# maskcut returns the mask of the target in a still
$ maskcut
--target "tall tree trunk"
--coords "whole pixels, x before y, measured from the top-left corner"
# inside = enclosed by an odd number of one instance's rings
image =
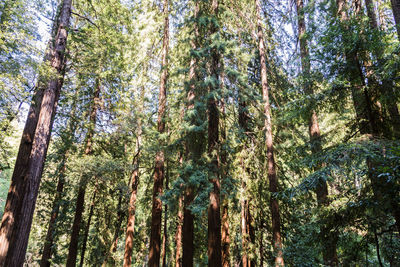
[[[79,182],[78,193],[75,206],[75,212],[71,235],[67,260],[66,267],[72,267],[76,266],[76,262],[78,251],[78,242],[79,234],[81,227],[82,216],[84,209],[85,195],[88,177],[83,176]],[[94,92],[92,102],[92,106],[90,114],[88,131],[86,137],[86,141],[84,153],[86,156],[92,154],[93,137],[95,132],[96,120],[98,109],[99,97],[100,93],[101,85],[99,78],[97,78]]]
[[[304,90],[306,94],[312,96],[314,92],[310,75],[310,61],[307,41],[306,36],[306,29],[304,9],[304,5],[303,0],[296,0],[296,5],[298,24],[298,34],[300,45],[300,53],[304,84]],[[327,227],[321,227],[321,233],[323,236],[323,254],[324,264],[328,266],[338,266],[338,261],[336,249],[336,238],[330,234],[331,229],[324,229]],[[320,132],[316,111],[312,108],[309,123],[309,131],[311,150],[313,154],[317,154],[321,152],[322,148]],[[322,207],[326,207],[330,205],[330,202],[328,198],[328,188],[326,180],[320,180],[316,187],[316,191],[318,206]],[[318,170],[322,166],[317,166],[313,169]]]
[[[224,64],[222,59],[220,70],[221,76],[220,74],[222,93],[221,98],[219,102],[220,108],[220,113],[222,118],[220,121],[221,132],[220,136],[221,148],[221,158],[220,156],[221,166],[220,166],[222,177],[222,183],[225,183],[224,179],[228,179],[228,168],[229,168],[227,159],[228,157],[226,143],[227,145],[226,128],[226,115],[225,104],[227,93],[226,94],[225,75]],[[230,267],[230,247],[229,224],[229,201],[228,196],[223,195],[222,198],[223,205],[222,208],[222,227],[221,231],[222,253],[222,267]]]
[[[2,220],[0,231],[0,266],[22,266],[25,257],[32,220],[40,182],[51,134],[53,117],[55,115],[58,98],[63,81],[66,43],[68,34],[67,29],[69,25],[71,10],[71,0],[64,0],[62,6],[57,31],[54,40],[54,44],[49,50],[49,65],[57,75],[39,84],[39,86],[32,102],[22,137],[18,154]]]
[[[269,90],[267,78],[267,73],[265,53],[265,47],[262,27],[261,24],[261,6],[259,0],[255,0],[257,12],[258,44],[261,68],[261,77],[264,107],[265,122],[264,123],[266,140],[268,167],[269,190],[271,193],[270,204],[272,223],[273,245],[275,253],[275,266],[284,266],[281,235],[279,205],[278,200],[272,195],[278,191],[278,180],[275,165],[273,141],[272,131],[271,114],[269,99]]]
[[[183,205],[183,196],[182,194],[179,198],[178,202],[179,202],[177,218],[177,229],[175,237],[176,248],[175,257],[175,267],[181,267],[181,259],[182,239],[182,233],[183,215],[183,211],[182,213]]]
[[[182,257],[182,266],[186,267],[193,267],[194,247],[193,241],[194,239],[194,217],[189,207],[193,200],[193,193],[192,188],[188,187],[185,192],[184,201],[184,211],[182,235],[182,246],[183,250]]]
[[[400,39],[400,0],[391,0],[391,5],[395,22],[395,24],[398,35],[399,41]]]
[[[225,267],[229,267],[230,265],[230,240],[229,231],[228,210],[228,201],[226,200],[222,208],[223,209],[222,220],[222,266]]]
[[[134,234],[136,203],[138,186],[140,173],[139,174],[140,157],[142,137],[142,121],[140,115],[143,111],[143,105],[145,89],[142,86],[140,99],[141,103],[141,107],[138,113],[138,126],[136,143],[135,154],[132,164],[134,168],[131,175],[131,193],[129,202],[128,215],[128,219],[126,231],[125,247],[124,256],[123,266],[127,267],[131,266],[133,248]]]
[[[86,250],[89,233],[92,217],[94,212],[94,208],[96,203],[96,196],[97,188],[95,188],[93,193],[92,200],[90,206],[88,218],[85,228],[84,233],[81,251],[80,264],[79,266],[82,267],[84,263],[85,254]]]
[[[162,253],[162,267],[166,267],[166,260],[167,252],[166,254],[167,247],[168,235],[167,231],[168,231],[167,223],[168,217],[168,206],[166,203],[164,206],[164,217],[163,234]],[[169,187],[169,179],[168,166],[168,162],[167,160],[166,167],[166,183],[165,187],[168,191]]]
[[[160,262],[161,234],[162,216],[162,201],[158,198],[161,196],[163,189],[163,182],[165,174],[164,171],[164,153],[162,149],[156,153],[154,175],[153,198],[151,228],[151,233],[148,264],[151,267],[159,266]],[[167,91],[168,69],[169,32],[169,0],[164,0],[163,15],[164,13],[164,29],[162,55],[162,68],[159,96],[158,119],[157,121],[159,134],[162,135],[165,131],[165,124],[166,98]]]
[[[207,107],[208,111],[208,154],[211,160],[209,175],[209,180],[213,186],[212,190],[209,195],[210,199],[210,203],[208,209],[208,266],[213,267],[222,266],[221,239],[221,227],[220,204],[220,189],[221,191],[219,172],[219,123],[219,113],[217,104],[219,100],[213,95],[219,90],[220,84],[220,55],[217,46],[214,46],[211,50],[210,74],[215,82],[210,87],[209,92],[211,96],[208,99]],[[218,16],[218,9],[219,5],[218,0],[213,0],[211,3],[211,9],[212,15],[216,20]],[[217,23],[212,23],[210,34],[216,34],[219,30]]]
[[[48,228],[45,241],[40,264],[41,267],[50,267],[50,263],[49,260],[51,259],[52,249],[54,241],[54,233],[56,222],[58,216],[60,205],[60,201],[63,193],[64,181],[65,177],[66,165],[67,156],[65,151],[61,164],[57,186],[56,191],[56,195],[54,200]]]
[[[69,124],[62,136],[62,146],[57,152],[63,155],[59,166],[56,171],[58,174],[58,181],[56,191],[56,195],[54,199],[47,232],[41,259],[40,266],[43,267],[50,266],[50,260],[53,252],[54,238],[57,220],[60,208],[63,191],[65,181],[66,161],[67,163],[68,154],[72,146],[75,133],[77,127],[77,123],[75,119],[75,113],[77,109],[76,100],[74,100],[72,109],[72,113],[69,119]]]

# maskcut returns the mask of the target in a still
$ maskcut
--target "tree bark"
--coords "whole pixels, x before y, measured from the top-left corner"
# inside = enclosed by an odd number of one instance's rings
[[[166,254],[167,247],[168,235],[167,231],[168,231],[167,223],[168,217],[168,206],[166,203],[164,206],[164,217],[163,234],[162,253],[162,267],[166,267],[166,260],[167,252]],[[169,188],[169,178],[168,167],[168,163],[167,161],[166,174],[166,184],[165,186],[168,191]]]
[[[273,141],[272,131],[271,114],[269,99],[269,88],[267,78],[267,73],[265,53],[265,47],[262,27],[261,24],[261,6],[259,0],[255,0],[257,12],[258,44],[261,68],[261,77],[264,107],[265,122],[264,120],[267,153],[268,167],[269,190],[271,194],[270,200],[270,204],[272,223],[273,245],[275,253],[275,266],[283,266],[284,264],[282,246],[281,234],[280,223],[281,225],[278,200],[272,195],[278,191],[278,180],[275,165]]]
[[[32,220],[40,182],[51,134],[53,118],[55,114],[59,93],[62,86],[64,72],[66,43],[68,34],[67,29],[69,25],[71,10],[71,0],[64,0],[62,7],[56,35],[54,39],[54,45],[49,50],[49,63],[56,76],[40,83],[31,105],[21,141],[18,155],[7,199],[0,230],[0,266],[22,266],[25,257]]]
[[[175,267],[181,267],[181,259],[182,239],[182,233],[183,215],[183,211],[182,213],[183,205],[183,196],[182,194],[179,198],[179,202],[177,218],[177,229],[175,237],[176,248],[175,257]]]
[[[78,251],[78,242],[79,234],[81,227],[82,216],[84,209],[85,195],[88,177],[83,176],[79,182],[78,194],[76,199],[74,220],[73,222],[71,236],[68,253],[66,267],[72,267],[76,266],[76,262]],[[99,106],[98,107],[101,84],[99,78],[96,79],[96,85],[93,96],[92,105],[89,121],[89,128],[86,137],[86,141],[84,153],[86,156],[92,154],[93,148],[93,138],[95,130],[96,123],[96,119]]]
[[[136,207],[137,193],[139,181],[140,173],[139,171],[140,163],[142,136],[142,121],[140,115],[143,111],[144,99],[145,88],[143,86],[140,97],[141,105],[140,109],[138,113],[138,126],[136,144],[135,153],[136,153],[133,159],[132,165],[134,168],[131,175],[131,193],[129,202],[128,215],[128,220],[127,224],[125,246],[123,267],[127,267],[131,266],[133,249],[134,233],[135,219]]]
[[[230,265],[230,241],[229,230],[228,211],[228,202],[226,201],[222,207],[223,211],[222,220],[222,266],[225,267],[229,267]]]
[[[162,214],[162,201],[158,198],[161,196],[163,189],[163,182],[165,174],[164,171],[164,153],[162,149],[156,153],[154,175],[153,198],[152,212],[151,231],[148,266],[151,267],[156,267],[160,265],[161,234]],[[167,92],[168,68],[169,33],[169,5],[168,0],[164,0],[164,6],[163,10],[164,18],[164,29],[162,55],[162,68],[159,96],[158,119],[157,121],[159,134],[162,135],[165,131],[166,96]]]
[[[307,39],[306,38],[306,29],[304,9],[304,5],[303,0],[296,0],[296,5],[298,24],[298,36],[300,44],[300,53],[302,69],[304,80],[304,90],[306,94],[311,96],[314,94],[310,74],[310,62]],[[336,249],[336,238],[329,235],[330,229],[325,229],[325,227],[321,227],[321,232],[323,235],[322,246],[323,244],[323,254],[324,264],[328,266],[338,266],[338,261]],[[322,151],[321,136],[316,111],[312,108],[309,123],[309,132],[311,148],[311,152],[314,154],[318,154]],[[316,189],[317,201],[319,207],[326,207],[330,205],[330,202],[328,198],[328,188],[326,180],[320,180],[317,184]],[[322,166],[316,166],[313,170],[318,170]]]

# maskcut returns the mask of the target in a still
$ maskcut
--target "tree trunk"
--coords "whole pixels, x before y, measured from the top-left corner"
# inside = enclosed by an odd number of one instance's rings
[[[80,265],[78,266],[82,267],[84,263],[85,254],[86,250],[88,237],[91,223],[91,221],[94,211],[94,209],[96,201],[96,194],[97,188],[95,188],[93,193],[92,200],[90,206],[89,212],[88,219],[84,232],[83,240],[82,245],[81,252]]]
[[[81,227],[82,216],[84,209],[85,195],[88,177],[83,176],[79,182],[78,194],[76,199],[74,220],[73,222],[71,236],[68,253],[66,266],[71,267],[76,266],[76,262],[78,251],[78,242],[79,234]],[[92,107],[89,120],[89,128],[86,137],[86,143],[84,153],[86,155],[92,154],[92,146],[96,123],[96,119],[99,106],[98,107],[101,84],[100,80],[97,78],[96,82],[96,86],[94,91],[92,103]]]
[[[178,213],[177,217],[178,217],[177,225],[177,229],[175,237],[176,248],[175,257],[175,267],[181,267],[181,259],[182,239],[182,233],[183,215],[182,211],[183,207],[183,196],[182,194],[179,198],[179,202]]]
[[[220,121],[221,132],[220,136],[221,148],[221,155],[220,159],[221,163],[220,168],[222,177],[221,178],[223,184],[224,180],[228,178],[228,167],[229,169],[227,158],[228,157],[227,152],[226,143],[227,145],[226,128],[226,116],[225,103],[227,95],[226,91],[225,78],[225,73],[223,60],[222,60],[220,69],[221,75],[220,74],[221,83],[222,95],[219,102],[220,108],[220,113],[222,118]],[[230,247],[229,224],[229,201],[228,196],[223,195],[222,198],[223,205],[222,210],[222,228],[221,232],[222,252],[222,267],[230,267]]]
[[[183,249],[182,260],[182,266],[194,267],[193,266],[194,246],[193,242],[194,238],[194,217],[189,207],[193,200],[193,193],[190,188],[187,188],[185,193],[184,200],[184,214],[182,234],[182,245]]]
[[[275,253],[275,266],[283,266],[284,264],[282,247],[280,223],[279,203],[277,199],[272,195],[278,191],[278,183],[275,165],[273,142],[271,118],[271,113],[269,99],[269,90],[267,78],[267,73],[265,53],[265,47],[262,27],[261,24],[261,6],[259,0],[256,0],[258,36],[258,44],[261,68],[261,77],[264,107],[264,111],[265,119],[264,124],[265,129],[267,153],[268,167],[269,191],[271,192],[270,203],[272,223],[273,245]]]
[[[229,230],[228,211],[228,203],[227,200],[223,206],[222,225],[222,266],[225,267],[229,267],[230,265],[230,243]]]
[[[168,230],[167,224],[168,214],[168,206],[166,203],[164,206],[164,217],[163,234],[162,253],[162,267],[166,267],[166,258],[167,252],[166,254],[168,234],[167,232]],[[167,161],[166,174],[166,184],[165,186],[168,191],[169,188],[169,178],[168,167],[168,163]]]
[[[400,39],[400,0],[391,0],[391,4],[394,18],[395,22],[395,24],[398,35],[399,41]]]
[[[213,96],[208,98],[207,108],[208,110],[208,154],[211,160],[209,175],[209,180],[213,186],[212,190],[209,195],[210,199],[210,203],[208,209],[208,266],[213,267],[222,266],[221,239],[221,227],[220,204],[220,191],[221,189],[218,169],[219,169],[218,155],[219,153],[219,114],[217,104],[218,100]],[[212,77],[216,82],[210,86],[209,92],[211,96],[220,88],[220,81],[219,76],[220,72],[219,68],[220,60],[220,55],[217,47],[213,47],[211,50],[211,54],[210,73]],[[216,18],[218,17],[218,0],[213,0],[211,4],[212,15]],[[212,23],[210,34],[218,33],[219,30],[216,24]]]
[[[42,258],[40,264],[41,267],[50,267],[50,263],[49,260],[51,259],[53,243],[54,243],[54,232],[59,211],[60,206],[60,202],[63,192],[64,183],[66,167],[66,163],[67,157],[65,152],[61,163],[62,165],[60,169],[59,177],[57,185],[56,194],[55,198],[53,202],[53,206],[51,214],[50,219],[43,250],[42,254]]]
[[[298,22],[298,34],[300,45],[300,53],[304,84],[304,90],[306,94],[312,96],[314,92],[310,75],[310,61],[307,41],[306,36],[306,29],[304,9],[304,5],[303,0],[296,0],[296,6]],[[331,232],[331,229],[325,229],[325,227],[321,227],[321,232],[323,235],[322,246],[323,244],[323,254],[324,264],[328,266],[338,266],[338,261],[336,249],[336,238],[329,238],[332,236],[325,233],[327,232]],[[322,148],[320,132],[316,111],[312,109],[311,112],[309,124],[309,132],[311,148],[312,153],[316,155],[322,151]],[[328,188],[326,180],[320,180],[316,187],[316,191],[318,206],[322,207],[326,207],[330,205],[330,202],[328,198]],[[318,170],[322,166],[315,166],[314,171]]]
[[[149,267],[155,267],[159,266],[160,262],[161,235],[162,213],[162,202],[159,198],[161,195],[163,190],[164,170],[164,153],[162,149],[156,153],[154,176],[153,199],[152,211],[151,232],[148,263]],[[164,0],[164,6],[163,10],[164,18],[164,29],[162,55],[162,70],[159,96],[158,119],[157,121],[159,134],[162,135],[165,131],[165,124],[166,98],[167,91],[168,69],[169,32],[169,0]]]
[[[51,134],[53,118],[55,114],[59,93],[62,86],[65,61],[65,51],[71,11],[71,0],[64,0],[54,44],[49,50],[49,60],[50,66],[58,75],[47,81],[43,81],[34,96],[25,126],[13,175],[12,180],[7,198],[0,231],[0,266],[22,266],[25,257],[31,224],[40,182]]]

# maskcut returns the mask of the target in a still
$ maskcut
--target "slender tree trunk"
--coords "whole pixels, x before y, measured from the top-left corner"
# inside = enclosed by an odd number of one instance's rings
[[[78,266],[82,267],[84,263],[85,254],[86,250],[88,237],[91,223],[92,217],[94,212],[94,208],[96,203],[96,193],[97,189],[95,187],[95,191],[93,193],[92,200],[90,206],[88,218],[84,232],[83,240],[82,245],[81,252],[80,265]]]
[[[175,257],[175,267],[181,267],[181,259],[182,239],[182,233],[183,215],[183,211],[182,213],[183,205],[183,196],[182,194],[179,198],[179,202],[178,213],[177,217],[178,217],[177,225],[177,229],[175,237],[176,248]]]
[[[284,264],[282,246],[281,234],[280,223],[281,225],[278,200],[272,195],[278,191],[278,180],[275,165],[273,141],[272,131],[271,114],[269,99],[269,90],[267,78],[267,73],[265,53],[265,47],[262,27],[261,24],[261,6],[259,0],[256,0],[257,16],[258,38],[258,44],[261,68],[261,77],[264,106],[266,143],[267,151],[268,168],[269,190],[271,192],[270,203],[272,222],[273,245],[275,253],[275,266],[283,266]]]
[[[65,60],[65,51],[71,11],[71,0],[64,0],[62,7],[58,26],[57,33],[54,39],[54,44],[49,51],[49,60],[50,66],[58,75],[42,83],[35,94],[28,116],[21,141],[18,155],[7,199],[0,230],[0,266],[22,266],[25,257],[32,220],[40,182],[51,134],[53,118],[55,114],[59,93],[62,86]]]
[[[226,201],[223,206],[222,225],[222,266],[225,267],[229,267],[230,265],[230,243],[229,230],[228,211],[228,202]]]
[[[141,115],[144,109],[144,99],[145,89],[142,85],[140,95],[140,108],[138,114],[137,125],[137,135],[135,151],[135,155],[132,162],[133,170],[131,176],[131,193],[129,202],[128,215],[128,219],[126,231],[125,247],[124,256],[123,266],[127,267],[131,266],[133,249],[134,233],[135,218],[136,206],[137,193],[139,181],[140,174],[139,170],[140,164],[141,149],[142,137],[142,122]],[[145,68],[145,72],[147,72],[147,68]]]
[[[160,265],[161,232],[162,218],[162,202],[159,198],[161,195],[163,190],[164,170],[164,153],[162,149],[156,153],[154,176],[153,199],[151,229],[151,233],[148,263],[149,267],[155,267]],[[169,5],[168,0],[164,0],[164,30],[162,54],[162,70],[159,96],[158,119],[157,123],[158,125],[158,131],[161,136],[165,131],[165,124],[166,98],[167,91],[168,69],[169,32]]]
[[[164,206],[164,219],[163,234],[162,253],[162,267],[166,267],[166,259],[167,253],[166,253],[168,237],[168,232],[167,234],[168,229],[167,225],[168,213],[168,206],[166,203]],[[167,161],[166,179],[166,184],[165,186],[168,191],[169,188],[169,178],[168,167],[168,163]]]
[[[213,96],[208,98],[207,108],[208,110],[208,154],[211,160],[209,175],[209,180],[212,184],[213,188],[209,195],[210,199],[210,203],[208,209],[208,266],[213,267],[222,266],[221,239],[221,227],[220,204],[220,190],[221,190],[219,174],[219,158],[219,121],[218,100]],[[210,86],[209,93],[212,95],[219,90],[220,84],[219,73],[220,75],[220,55],[217,47],[211,48],[211,56],[210,73],[215,82]],[[218,17],[218,0],[213,0],[211,4],[212,15],[216,18]],[[218,33],[219,30],[217,24],[212,24],[210,34]]]
[[[194,247],[193,241],[194,239],[194,217],[189,207],[193,200],[193,193],[190,187],[186,189],[184,200],[184,214],[182,234],[182,245],[183,249],[182,260],[182,266],[187,267],[193,267]]]
[[[54,243],[54,233],[56,222],[58,216],[60,205],[60,201],[63,193],[64,181],[65,177],[66,165],[67,156],[65,151],[61,164],[62,164],[60,170],[59,177],[57,185],[56,194],[55,198],[53,202],[53,206],[51,214],[48,228],[42,254],[42,258],[40,264],[41,267],[50,267],[50,263],[49,260],[51,259],[53,243]]]
[[[248,240],[247,223],[246,217],[247,205],[247,200],[245,199],[244,198],[241,202],[241,224],[242,244],[242,267],[249,267],[248,264],[249,259],[248,256]],[[242,187],[244,190],[245,186],[244,182],[242,182],[242,183]]]
[[[81,227],[82,216],[84,209],[85,195],[88,177],[82,177],[79,183],[78,193],[75,206],[75,212],[74,219],[72,227],[71,237],[69,247],[66,266],[68,267],[72,267],[76,266],[76,262],[78,251],[78,242],[79,234]],[[86,142],[84,154],[88,155],[92,154],[92,146],[96,123],[96,119],[99,106],[98,106],[101,84],[99,79],[97,79],[92,102],[92,107],[89,120],[89,128],[86,137]]]
[[[312,83],[310,75],[310,61],[307,41],[306,36],[306,29],[304,9],[304,5],[303,0],[296,0],[296,6],[298,21],[298,34],[300,45],[300,53],[303,76],[304,76],[304,90],[306,94],[312,96],[314,92],[313,91]],[[325,229],[325,227],[321,227],[321,234],[323,234],[323,254],[324,264],[328,266],[338,266],[338,261],[336,249],[336,238],[329,234],[332,229]],[[309,131],[311,150],[313,154],[317,154],[321,152],[322,148],[320,132],[317,115],[315,110],[311,110],[311,114],[309,124]],[[330,205],[330,202],[328,198],[328,189],[327,182],[323,180],[320,180],[316,187],[317,202],[320,207],[326,207]],[[321,166],[316,166],[314,170],[319,170]]]
[[[399,40],[400,40],[400,0],[391,0],[391,4],[394,18]]]

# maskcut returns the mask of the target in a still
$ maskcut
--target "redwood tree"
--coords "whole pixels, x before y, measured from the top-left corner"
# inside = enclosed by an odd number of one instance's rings
[[[165,157],[164,152],[161,148],[156,154],[154,174],[153,199],[152,211],[151,230],[148,265],[151,267],[160,265],[161,236],[162,214],[162,202],[159,197],[161,196],[163,189],[163,183],[165,175],[164,170],[164,165]],[[169,31],[169,0],[164,0],[163,6],[164,22],[164,28],[162,52],[162,62],[161,69],[162,69],[160,82],[159,101],[158,112],[157,127],[160,137],[165,131],[166,98],[167,92],[168,70]]]
[[[65,51],[66,47],[71,11],[71,0],[64,0],[62,4],[60,16],[57,29],[55,33],[54,41],[49,50],[48,62],[53,74],[48,80],[40,82],[30,109],[21,141],[20,148],[11,183],[2,220],[0,232],[0,266],[22,266],[25,257],[32,220],[37,196],[51,134],[53,118],[56,111],[56,107],[63,81],[64,69],[66,57]]]
[[[275,163],[274,154],[273,138],[272,133],[271,111],[269,97],[269,87],[267,79],[266,53],[263,33],[261,21],[261,5],[259,0],[255,0],[257,15],[257,29],[258,45],[260,61],[262,90],[264,105],[264,125],[267,153],[267,162],[268,168],[267,170],[269,182],[269,190],[271,194],[270,199],[270,204],[272,224],[272,241],[275,253],[275,266],[283,266],[284,264],[282,247],[281,226],[281,222],[279,210],[279,205],[278,201],[273,194],[278,191],[278,181]]]

